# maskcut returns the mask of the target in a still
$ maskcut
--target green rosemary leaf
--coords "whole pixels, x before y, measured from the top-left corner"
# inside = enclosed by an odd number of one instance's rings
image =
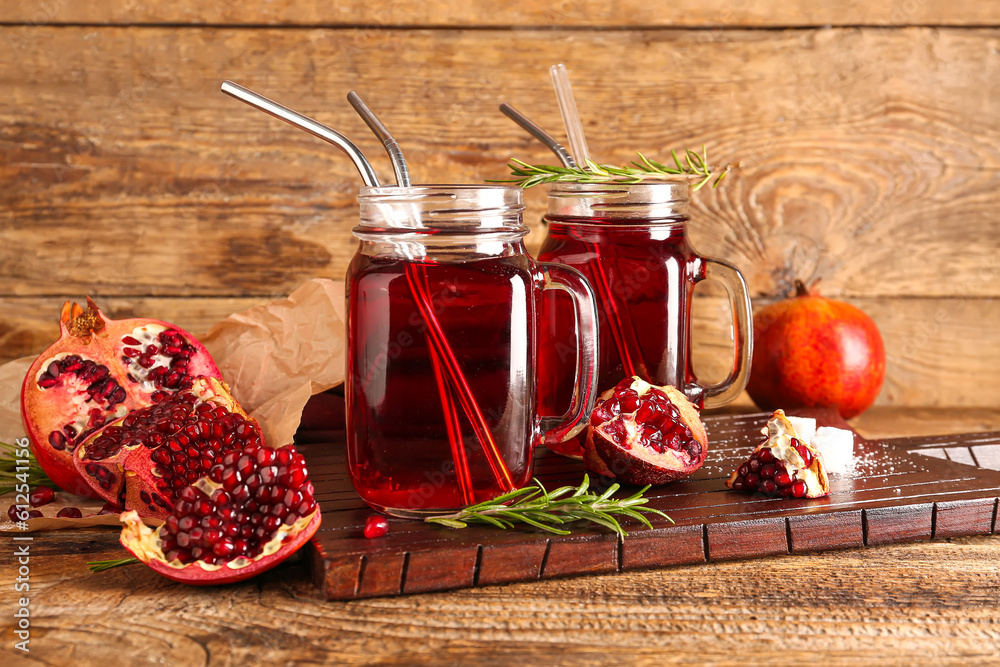
[[[502,180],[491,180],[487,182],[516,184],[525,189],[547,183],[613,183],[634,184],[649,180],[681,180],[687,177],[694,177],[692,189],[699,189],[718,173],[713,188],[717,186],[722,177],[730,168],[717,169],[708,165],[706,148],[703,144],[701,153],[686,148],[684,161],[672,149],[671,154],[677,168],[650,159],[642,153],[637,153],[639,159],[631,162],[629,166],[599,164],[590,159],[585,160],[585,166],[573,168],[549,165],[531,165],[513,157],[507,165],[515,178]]]
[[[681,172],[685,171],[685,166],[678,157],[675,150],[671,149],[671,154],[678,168]]]
[[[47,486],[55,490],[60,489],[48,476],[30,453],[25,466],[24,464],[25,458],[17,458],[17,451],[25,448],[0,442],[0,495],[12,492],[18,484],[26,483],[32,488],[40,486]]]
[[[616,482],[610,486],[608,488],[602,495],[597,498],[597,502],[602,502],[606,500],[612,496],[620,487]]]
[[[139,559],[132,557],[128,557],[126,558],[102,561],[87,562],[87,564],[91,572],[102,572],[116,567],[140,563]]]
[[[650,499],[643,497],[649,486],[621,500],[613,497],[620,487],[615,483],[599,495],[590,491],[590,478],[585,473],[580,486],[564,486],[550,492],[536,479],[528,486],[454,513],[428,517],[425,521],[451,528],[462,528],[472,524],[483,524],[505,529],[521,523],[555,534],[566,535],[571,531],[557,527],[579,521],[586,521],[606,527],[624,537],[626,533],[615,516],[626,516],[637,520],[648,527],[652,527],[647,515],[651,514],[671,520],[666,514],[658,509],[643,507]]]

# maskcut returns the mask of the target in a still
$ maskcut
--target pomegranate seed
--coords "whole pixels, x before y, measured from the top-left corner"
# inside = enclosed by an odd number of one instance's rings
[[[387,534],[389,527],[389,523],[385,517],[377,514],[373,514],[367,518],[364,528],[364,536],[369,539],[383,536]]]
[[[43,514],[40,510],[31,510],[27,512],[29,520],[30,519],[35,518],[40,518],[44,515]]]
[[[58,512],[56,516],[60,518],[82,518],[82,514],[81,510],[75,507],[64,507]]]
[[[799,444],[795,446],[796,450],[802,458],[804,462],[805,467],[811,466],[813,457],[811,453],[807,447],[803,444]]]
[[[776,466],[772,463],[761,466],[759,473],[762,479],[770,479],[774,477],[776,473]]]
[[[807,486],[805,482],[801,480],[797,480],[792,484],[791,489],[792,495],[797,498],[801,498],[805,496],[807,492]]]
[[[48,436],[49,444],[55,449],[61,451],[65,450],[67,445],[67,440],[64,434],[59,431],[54,431]]]
[[[7,515],[11,522],[16,522],[27,519],[27,511],[19,510],[19,505],[13,504],[8,508]]]
[[[39,486],[30,492],[29,497],[29,502],[32,507],[37,507],[42,506],[51,502],[54,500],[55,496],[53,489],[45,486]]]
[[[627,413],[631,413],[637,410],[639,403],[639,398],[637,393],[632,390],[628,390],[619,397],[622,412]]]

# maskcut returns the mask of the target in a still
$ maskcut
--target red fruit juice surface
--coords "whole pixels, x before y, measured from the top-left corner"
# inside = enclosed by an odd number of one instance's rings
[[[653,384],[677,386],[697,403],[699,398],[690,394],[693,383],[689,351],[690,305],[696,271],[702,271],[700,262],[686,239],[684,217],[662,220],[606,220],[595,216],[582,219],[547,216],[548,234],[538,257],[539,261],[566,264],[581,271],[592,284],[598,304],[600,357],[598,386],[602,392],[613,387],[625,377],[636,375]],[[564,295],[548,294],[543,299],[539,346],[543,352],[538,361],[538,411],[544,415],[561,415],[569,404],[574,381],[576,344],[572,304]],[[582,437],[546,446],[569,456],[582,456]]]
[[[447,406],[441,399],[427,325],[411,289],[408,276],[423,280],[437,319],[516,488],[528,483],[531,473],[531,453],[538,437],[533,384],[539,271],[528,254],[460,262],[409,261],[358,255],[348,269],[349,300],[347,409],[354,419],[348,434],[348,465],[352,482],[363,499],[374,508],[418,513],[457,508],[494,497],[511,489],[497,474],[453,388],[449,388],[451,409],[460,437],[450,439],[446,422]],[[455,440],[465,456],[469,482],[463,488],[456,473]]]

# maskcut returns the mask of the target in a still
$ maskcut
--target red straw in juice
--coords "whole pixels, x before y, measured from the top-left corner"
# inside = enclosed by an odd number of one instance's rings
[[[410,263],[406,267],[406,276],[416,305],[427,325],[427,336],[453,387],[463,410],[473,429],[500,488],[512,491],[515,487],[511,475],[497,447],[490,430],[481,412],[452,349],[448,343],[440,324],[435,314],[429,292],[423,285],[427,283],[426,268]],[[465,475],[470,476],[463,450],[461,459],[465,466]],[[464,447],[462,442],[452,444],[453,452]],[[450,411],[454,412],[454,406],[449,402]],[[460,461],[455,461],[457,470]]]

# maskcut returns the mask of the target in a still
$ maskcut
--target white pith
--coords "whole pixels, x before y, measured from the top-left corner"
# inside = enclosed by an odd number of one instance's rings
[[[153,358],[153,362],[149,368],[144,368],[137,363],[137,358],[133,357],[133,361],[128,367],[128,374],[138,383],[141,390],[148,393],[152,393],[158,389],[154,382],[148,379],[150,371],[159,367],[169,368],[173,357],[158,352]],[[151,344],[156,346],[162,352],[163,346],[157,338],[159,334],[165,331],[168,327],[156,324],[146,324],[135,329],[124,337],[131,336],[141,343],[137,346],[123,343],[123,347],[137,348],[140,352],[144,352],[147,346]]]
[[[772,417],[767,421],[766,432],[769,439],[758,448],[769,448],[776,460],[782,461],[789,476],[793,479],[803,480],[810,491],[823,488],[818,473],[811,467],[807,467],[804,460],[792,443],[793,438],[799,440],[794,427],[782,410],[776,410]]]

